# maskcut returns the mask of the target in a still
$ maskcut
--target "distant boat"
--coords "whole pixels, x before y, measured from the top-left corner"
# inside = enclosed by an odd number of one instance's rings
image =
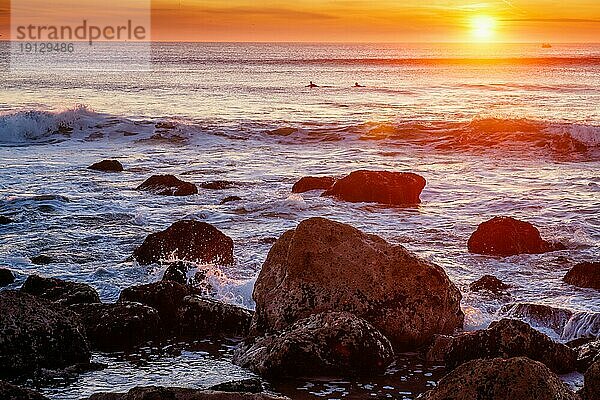
[[[544,48],[552,48],[552,45],[549,43],[543,43],[541,47]]]

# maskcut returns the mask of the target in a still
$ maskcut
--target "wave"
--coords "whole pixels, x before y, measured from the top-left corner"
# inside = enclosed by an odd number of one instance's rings
[[[268,121],[198,121],[158,117],[140,120],[98,113],[83,106],[78,106],[73,109],[60,112],[38,111],[22,111],[0,115],[0,145],[21,145],[51,143],[68,140],[89,141],[107,139],[131,141],[141,143],[168,143],[176,145],[184,145],[207,135],[235,140],[260,139],[294,144],[347,141],[387,141],[391,146],[404,145],[420,146],[439,151],[488,151],[494,149],[528,155],[547,155],[572,159],[600,160],[600,126],[581,123],[544,121],[525,118],[512,118],[492,116],[480,116],[467,120],[444,121],[415,119],[392,122],[369,122],[353,124],[327,123],[294,123],[284,124]]]

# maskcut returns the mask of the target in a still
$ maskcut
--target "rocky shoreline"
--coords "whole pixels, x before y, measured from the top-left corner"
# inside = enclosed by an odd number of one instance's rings
[[[100,367],[91,362],[91,351],[125,352],[150,344],[158,346],[173,339],[183,343],[210,338],[234,338],[239,344],[232,361],[269,381],[310,376],[376,376],[386,371],[403,352],[415,353],[422,359],[444,365],[448,373],[435,389],[421,395],[420,399],[599,399],[600,343],[597,336],[566,345],[557,342],[518,319],[502,319],[479,331],[463,332],[464,313],[460,306],[462,295],[441,267],[379,237],[325,218],[308,218],[283,235],[273,244],[254,286],[255,312],[210,298],[210,285],[199,275],[189,280],[186,262],[234,264],[232,239],[215,227],[202,221],[179,220],[166,230],[149,235],[131,257],[140,265],[161,264],[168,269],[162,281],[123,289],[117,303],[102,303],[97,292],[89,285],[34,275],[29,276],[20,289],[0,291],[0,380],[0,399],[44,399],[40,394],[10,384],[45,371],[74,374]],[[389,172],[357,171],[343,178],[307,177],[298,182],[292,191],[324,190],[323,195],[350,202],[374,202],[385,205],[416,206],[427,181],[415,174]],[[482,223],[471,237],[465,249],[472,253],[496,257],[557,251],[566,246],[544,240],[534,225],[508,217],[497,217]],[[196,399],[282,399],[276,393],[264,392],[262,383],[251,385],[239,383],[206,390],[137,387],[126,393],[94,394],[89,400]],[[137,188],[155,195],[184,196],[197,194],[197,186],[170,176],[154,176]],[[572,285],[598,289],[598,262],[576,265],[564,279]],[[496,296],[510,287],[491,275],[474,282],[470,290],[485,290]],[[570,317],[558,310],[520,306],[520,316],[543,316],[566,319],[556,326],[562,329]],[[576,395],[556,375],[575,371],[585,374],[585,387]],[[122,172],[122,164],[106,160],[89,168],[96,171]],[[0,270],[3,285],[13,283],[10,270]],[[223,185],[212,183],[206,186],[216,191]]]

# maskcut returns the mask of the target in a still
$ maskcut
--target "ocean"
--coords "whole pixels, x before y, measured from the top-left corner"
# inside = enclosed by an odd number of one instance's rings
[[[378,235],[442,266],[462,291],[467,330],[479,329],[507,314],[501,306],[516,302],[531,302],[575,310],[575,318],[560,335],[541,321],[535,327],[563,342],[589,334],[600,335],[600,300],[596,291],[571,287],[560,280],[576,261],[599,260],[600,243],[600,45],[556,45],[546,50],[538,44],[347,44],[153,43],[151,70],[133,68],[119,55],[119,44],[104,58],[74,69],[48,59],[49,68],[7,68],[8,43],[0,41],[1,62],[0,80],[0,213],[18,221],[0,228],[0,264],[18,273],[17,287],[32,272],[87,283],[97,288],[104,301],[115,301],[123,288],[160,279],[164,271],[157,267],[140,267],[127,259],[146,236],[186,217],[209,222],[234,239],[236,262],[232,267],[211,267],[209,277],[219,299],[252,308],[252,286],[274,239],[313,215],[327,217]],[[44,385],[40,391],[56,400],[78,399],[98,391],[126,390],[139,384],[204,386],[253,375],[230,364],[232,343],[200,343],[191,348],[146,349],[135,355],[94,354],[95,360],[109,364],[108,369],[84,374],[75,380]],[[343,175],[358,169],[417,172],[428,180],[419,208],[343,203],[311,193],[291,194],[292,183],[306,175]],[[365,381],[345,381],[325,378],[273,384],[274,388],[297,399],[412,398],[434,385],[442,374],[438,366],[421,365],[408,355],[384,376]],[[508,215],[534,223],[546,239],[562,241],[569,249],[553,253],[496,258],[468,254],[466,241],[479,224],[497,215]],[[195,183],[219,180],[233,181],[234,187],[223,190],[201,190],[198,196],[179,198],[149,196],[134,189],[150,175],[166,172]],[[468,292],[470,282],[491,273],[511,285],[510,295],[497,297]],[[98,174],[85,170],[91,163],[108,158],[120,159],[126,170],[123,174]],[[57,261],[47,266],[32,265],[28,257],[44,253]],[[243,201],[220,205],[222,198],[235,195]],[[573,386],[581,385],[580,375],[564,377]],[[305,87],[312,80],[319,88]]]

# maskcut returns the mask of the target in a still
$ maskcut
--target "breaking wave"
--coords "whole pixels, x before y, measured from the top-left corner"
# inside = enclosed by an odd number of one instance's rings
[[[393,145],[408,145],[421,146],[440,151],[486,151],[493,149],[518,152],[524,154],[543,154],[578,159],[595,160],[600,159],[600,126],[581,123],[559,122],[549,122],[524,118],[477,117],[464,121],[433,121],[421,120],[389,122],[369,122],[353,124],[339,124],[302,123],[283,125],[270,122],[198,121],[165,118],[133,119],[94,112],[85,106],[78,106],[72,109],[60,112],[38,111],[22,111],[0,115],[0,145],[21,145],[51,143],[74,139],[85,141],[107,139],[119,139],[143,143],[159,143],[186,144],[205,134],[237,140],[262,139],[294,144],[359,140],[364,141],[385,141]]]

